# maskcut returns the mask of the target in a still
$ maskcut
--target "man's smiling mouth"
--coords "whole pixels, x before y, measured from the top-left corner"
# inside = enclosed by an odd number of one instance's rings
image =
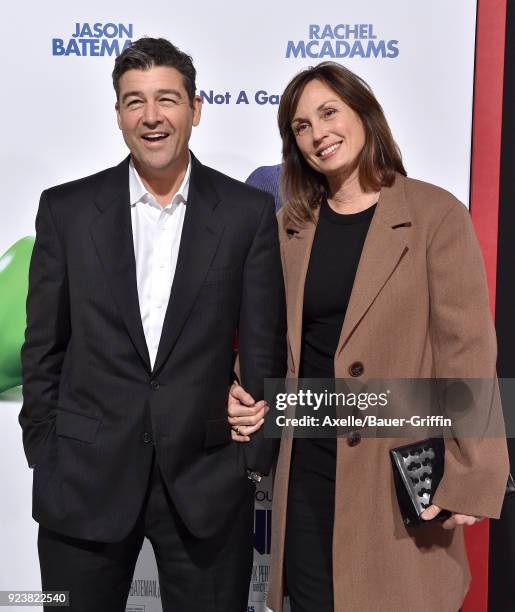
[[[161,132],[157,132],[155,133],[151,133],[142,135],[142,137],[145,141],[150,142],[157,142],[165,139],[169,136],[168,133]]]

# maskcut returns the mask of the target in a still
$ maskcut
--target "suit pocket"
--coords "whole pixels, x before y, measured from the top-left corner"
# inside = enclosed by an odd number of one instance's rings
[[[204,447],[209,448],[226,444],[232,441],[230,430],[230,425],[226,419],[217,419],[215,420],[209,420],[205,422],[205,440]]]
[[[58,410],[56,418],[56,432],[58,436],[78,440],[87,443],[92,443],[96,437],[101,421],[95,418],[68,411]]]

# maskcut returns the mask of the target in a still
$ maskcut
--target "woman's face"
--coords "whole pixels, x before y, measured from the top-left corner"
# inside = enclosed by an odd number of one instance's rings
[[[329,177],[338,175],[354,169],[356,161],[365,143],[365,133],[361,119],[336,93],[333,89],[321,81],[312,79],[305,87],[301,95],[291,124],[299,149],[309,165],[317,171]]]

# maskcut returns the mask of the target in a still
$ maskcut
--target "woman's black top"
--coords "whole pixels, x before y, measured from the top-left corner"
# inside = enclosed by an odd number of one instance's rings
[[[350,214],[338,214],[325,202],[321,207],[309,262],[304,293],[302,344],[300,378],[334,378],[334,358],[364,243],[376,206],[376,204],[361,212]],[[296,439],[293,463],[334,479],[336,448],[336,440],[332,438]]]

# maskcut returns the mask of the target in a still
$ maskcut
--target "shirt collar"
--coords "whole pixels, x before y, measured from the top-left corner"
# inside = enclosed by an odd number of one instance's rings
[[[149,203],[156,203],[155,198],[145,187],[135,167],[131,157],[129,164],[129,187],[130,203],[131,207],[135,206],[138,202]],[[181,202],[186,204],[188,196],[191,171],[191,155],[189,152],[188,166],[182,182],[177,192],[173,197],[171,201],[165,208],[167,208],[173,204],[177,204]]]

